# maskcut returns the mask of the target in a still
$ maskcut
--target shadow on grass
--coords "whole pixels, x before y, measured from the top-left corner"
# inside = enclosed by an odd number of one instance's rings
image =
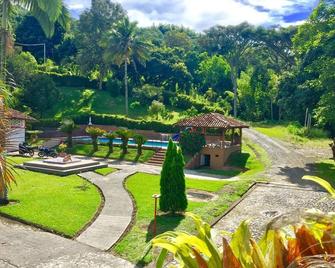
[[[178,227],[181,222],[185,217],[184,215],[180,214],[165,214],[163,215],[159,215],[157,216],[156,235],[162,234],[163,233],[167,231],[171,231]],[[154,220],[153,218],[148,226],[146,236],[146,242],[149,243],[154,237]],[[151,250],[151,247],[148,247],[146,252],[143,254],[142,259],[140,259],[137,263],[138,266],[142,267],[146,265],[147,265],[146,258],[146,257]]]
[[[106,155],[105,158],[108,159],[110,158],[110,156],[113,152],[113,150],[109,150]]]
[[[238,167],[239,168],[245,169],[247,163],[249,158],[250,158],[250,154],[248,153],[233,153],[229,158],[227,161],[226,165],[234,167]]]
[[[157,235],[164,233],[164,232],[173,230],[177,227],[178,227],[180,223],[185,217],[184,215],[180,214],[166,214],[162,215],[158,215],[157,217],[156,234]],[[146,242],[149,242],[153,237],[154,239],[154,219],[152,219],[147,229],[146,240]]]

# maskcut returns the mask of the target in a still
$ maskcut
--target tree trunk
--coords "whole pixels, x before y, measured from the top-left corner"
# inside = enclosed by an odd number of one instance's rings
[[[124,75],[125,91],[125,110],[127,117],[128,115],[128,68],[127,63],[128,65],[128,59],[125,59]]]
[[[99,80],[98,89],[101,90],[102,90],[102,82],[103,78],[102,80],[102,76],[101,72],[99,76]]]
[[[98,142],[97,138],[92,138],[93,147],[93,151],[96,152],[98,151]]]
[[[2,19],[1,20],[1,30],[0,34],[1,34],[0,61],[0,78],[4,80],[6,75],[5,72],[5,66],[7,50],[7,31],[8,17],[9,1],[7,0],[3,0],[1,8]]]
[[[231,80],[233,84],[234,97],[233,110],[234,117],[237,117],[237,101],[238,97],[237,92],[237,75],[233,69],[232,67],[231,70]]]
[[[273,121],[274,120],[273,111],[273,102],[271,99],[271,120]]]

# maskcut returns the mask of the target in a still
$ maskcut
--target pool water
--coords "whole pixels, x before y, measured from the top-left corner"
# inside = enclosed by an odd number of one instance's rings
[[[167,148],[168,144],[168,141],[151,140],[147,140],[144,145],[145,147],[158,148]],[[74,138],[74,140],[82,142],[89,143],[91,142],[91,138],[89,137],[82,137],[78,138]],[[98,140],[100,144],[104,144],[108,143],[108,139],[106,138],[98,138]],[[115,138],[113,141],[114,144],[121,144],[122,142],[123,141],[119,138]],[[132,139],[131,139],[128,141],[128,145],[136,145],[135,141]]]

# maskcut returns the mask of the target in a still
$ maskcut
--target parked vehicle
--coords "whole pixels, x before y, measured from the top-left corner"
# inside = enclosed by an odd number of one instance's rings
[[[19,154],[24,156],[25,155],[29,155],[31,157],[35,156],[34,155],[34,147],[32,147],[26,144],[27,143],[22,143],[20,144],[19,145]]]
[[[39,149],[38,156],[41,157],[51,157],[56,158],[58,154],[57,153],[54,149],[51,149],[47,147],[40,147]]]

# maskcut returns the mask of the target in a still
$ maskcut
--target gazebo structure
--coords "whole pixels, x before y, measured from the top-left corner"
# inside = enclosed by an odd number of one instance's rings
[[[198,154],[194,156],[192,160],[187,164],[187,168],[197,168],[202,166],[206,166],[212,169],[223,169],[226,161],[233,152],[241,152],[242,140],[242,128],[249,128],[249,126],[237,120],[218,113],[208,113],[197,116],[181,120],[176,125],[180,127],[182,131],[186,129],[193,132],[198,132],[205,136],[206,144]]]

